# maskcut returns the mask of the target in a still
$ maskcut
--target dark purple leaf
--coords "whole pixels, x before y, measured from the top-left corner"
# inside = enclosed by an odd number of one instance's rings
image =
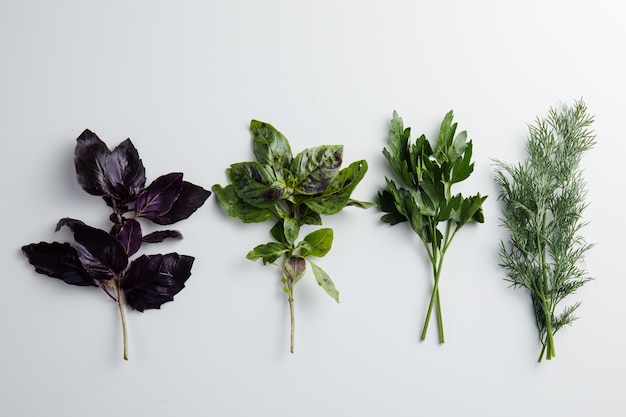
[[[110,154],[106,160],[105,171],[105,193],[115,200],[124,203],[134,200],[144,188],[146,179],[145,176],[145,170],[142,161],[139,157],[137,150],[129,139],[126,139],[115,148]]]
[[[76,251],[70,244],[54,242],[52,243],[41,242],[34,244],[26,245],[21,248],[24,254],[35,268],[36,272],[60,279],[69,284],[81,286],[96,286],[96,282],[83,267],[79,259]]]
[[[192,214],[200,207],[201,207],[211,194],[211,192],[189,182],[183,181],[182,189],[178,198],[174,203],[168,212],[161,216],[151,220],[154,222],[161,225],[167,225],[172,224],[187,218]]]
[[[132,255],[138,251],[141,245],[142,241],[142,233],[140,223],[134,219],[129,219],[124,223],[119,232],[118,239],[120,243],[125,250],[128,256]]]
[[[149,234],[143,237],[143,242],[150,243],[158,243],[170,238],[177,239],[181,239],[183,238],[182,234],[178,231],[174,230],[165,230],[161,231],[157,231]]]
[[[99,139],[97,135],[86,128],[77,139],[74,161],[77,175],[77,180],[79,184],[87,193],[100,196],[105,194],[106,187],[105,182],[105,178],[106,162],[110,152],[106,144]]]
[[[194,257],[172,253],[164,255],[143,255],[132,262],[120,284],[125,296],[127,304],[132,308],[139,311],[143,311],[147,309],[159,309],[163,303],[173,300],[174,296],[184,288],[184,284],[191,274],[191,268],[194,261]]]
[[[75,248],[78,254],[78,258],[85,269],[95,280],[108,280],[121,273],[126,267],[128,263],[128,255],[118,240],[107,232],[86,225],[80,221],[68,218],[64,218],[59,221],[57,225],[57,231],[63,226],[69,227],[73,231],[75,242]]]
[[[159,177],[152,182],[139,196],[135,204],[135,209],[136,215],[150,219],[154,219],[162,216],[169,211],[181,192],[183,184],[183,173],[171,173]]]

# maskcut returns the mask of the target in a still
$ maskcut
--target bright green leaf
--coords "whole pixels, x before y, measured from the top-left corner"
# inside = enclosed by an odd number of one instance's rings
[[[280,219],[280,220],[276,222],[272,228],[270,229],[270,233],[273,238],[277,241],[283,243],[287,243],[284,232],[284,224],[283,219]]]
[[[468,222],[473,221],[482,223],[484,220],[482,213],[482,203],[486,200],[486,196],[483,197],[478,194],[477,195],[465,198],[462,202],[459,211],[456,212],[453,218],[457,224],[456,228],[458,229]]]
[[[378,193],[378,205],[381,211],[388,213],[381,217],[382,221],[389,224],[394,225],[408,220],[406,216],[400,213],[396,207],[396,203],[393,194],[386,190]]]
[[[307,235],[304,239],[308,244],[308,247],[302,247],[302,256],[310,256],[321,257],[325,256],[332,247],[333,237],[333,230],[329,228],[324,228],[315,231]]]
[[[314,211],[321,214],[328,215],[335,214],[345,207],[348,202],[353,191],[366,174],[368,167],[366,160],[356,161],[340,171],[321,195],[317,195],[310,199],[304,200],[304,204]]]
[[[277,180],[275,173],[271,167],[257,162],[242,162],[234,164],[226,171],[234,187],[235,191],[240,198],[249,204],[257,207],[266,208],[273,206],[276,202],[285,197],[285,186]]]
[[[452,151],[454,155],[454,160],[458,159],[465,151],[467,144],[467,131],[462,131],[455,137],[452,146]]]
[[[233,186],[229,185],[224,188],[217,184],[212,187],[212,189],[219,203],[224,210],[229,216],[239,218],[242,222],[247,223],[263,222],[268,219],[272,215],[270,211],[250,205],[238,197]]]
[[[326,292],[329,295],[337,302],[339,302],[339,293],[336,289],[332,280],[328,274],[314,263],[309,260],[309,264],[310,263],[317,282]]]
[[[272,263],[282,256],[285,253],[290,249],[285,244],[281,243],[273,242],[268,242],[270,243],[262,244],[257,246],[246,255],[246,258],[250,260],[255,261],[259,259],[263,259],[263,264]]]
[[[463,158],[460,158],[455,161],[452,167],[452,175],[450,180],[451,184],[457,183],[464,180],[470,176],[474,169],[474,165],[471,161],[472,153],[472,142],[469,140],[464,151]]]
[[[251,120],[250,131],[252,135],[253,146],[253,150],[258,162],[275,167],[281,167],[288,168],[292,160],[292,155],[290,146],[284,135],[274,128],[271,124],[255,120]]]
[[[320,225],[322,224],[322,220],[320,214],[316,212],[307,206],[305,205],[298,205],[299,213],[299,220],[301,224]]]
[[[457,125],[456,123],[452,123],[453,117],[453,111],[449,111],[446,115],[441,125],[440,132],[434,154],[436,160],[440,162],[450,161],[454,159],[454,153],[452,144]]]
[[[370,208],[376,206],[376,203],[351,199],[350,198],[346,204],[346,206],[348,206],[355,207],[365,209]]]
[[[298,236],[300,228],[298,221],[292,218],[288,217],[283,220],[284,234],[286,241],[292,246]]]
[[[304,150],[295,157],[291,165],[291,171],[294,175],[296,179],[296,183],[293,188],[297,193],[302,194],[309,195],[321,193],[329,186],[331,181],[337,174],[340,168],[342,161],[343,149],[343,145],[324,145]]]

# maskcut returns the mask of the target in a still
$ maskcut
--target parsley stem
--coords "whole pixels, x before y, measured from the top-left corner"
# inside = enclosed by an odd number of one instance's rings
[[[427,314],[425,319],[421,336],[421,340],[424,341],[426,337],[431,316],[433,308],[436,304],[436,313],[438,324],[438,328],[440,339],[440,343],[444,343],[445,341],[441,305],[439,287],[439,282],[441,271],[442,262],[443,255],[440,255],[440,261],[438,266],[436,261],[432,263],[433,269],[434,283],[429,303]]]
[[[431,262],[432,266],[434,282],[427,313],[420,340],[425,341],[433,308],[436,304],[436,312],[440,342],[442,345],[445,341],[439,287],[439,282],[445,251],[451,239],[448,238],[450,230],[448,226],[444,240],[444,244],[443,249],[440,249],[440,243],[437,243],[436,235],[437,231],[436,225],[433,225],[432,254]]]

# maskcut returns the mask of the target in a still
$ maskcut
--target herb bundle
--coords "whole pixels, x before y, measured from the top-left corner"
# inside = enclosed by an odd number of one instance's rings
[[[583,154],[595,144],[595,136],[589,128],[593,121],[583,101],[577,101],[573,107],[563,106],[561,110],[550,109],[546,119],[537,119],[535,126],[530,126],[530,133],[527,145],[528,157],[523,163],[512,164],[496,161],[496,181],[502,188],[500,198],[504,204],[502,224],[511,232],[509,241],[500,245],[501,266],[506,269],[509,282],[515,287],[525,287],[530,293],[542,348],[538,360],[551,359],[555,356],[554,336],[556,332],[576,319],[574,312],[579,307],[580,301],[557,311],[558,304],[591,279],[580,265],[584,254],[591,247],[578,232],[586,224],[580,220],[585,207],[585,185],[579,163]]]
[[[331,248],[334,234],[332,228],[321,228],[306,235],[302,240],[298,241],[300,229],[305,225],[322,225],[321,215],[334,215],[347,206],[368,207],[374,204],[350,199],[351,193],[366,174],[368,166],[365,160],[356,161],[342,170],[343,145],[325,145],[303,150],[294,157],[290,145],[285,136],[268,123],[252,120],[250,126],[255,161],[232,164],[226,171],[231,184],[224,187],[217,184],[212,188],[220,205],[229,216],[237,218],[245,223],[263,222],[270,219],[275,222],[270,231],[274,241],[256,246],[247,255],[248,259],[254,261],[261,259],[264,264],[274,264],[281,269],[283,288],[288,297],[291,324],[290,351],[294,352],[295,327],[294,304],[294,285],[305,275],[307,262],[310,265],[317,282],[334,300],[338,302],[338,293],[330,276],[311,259],[325,256]]]
[[[92,131],[86,130],[77,139],[74,158],[78,183],[88,194],[101,196],[113,212],[110,216],[113,226],[109,232],[89,226],[79,220],[67,218],[62,219],[57,223],[56,231],[65,226],[70,229],[74,237],[73,244],[55,242],[51,243],[41,242],[23,246],[22,251],[35,268],[36,272],[60,279],[68,284],[82,286],[98,286],[117,303],[123,331],[124,360],[128,360],[128,349],[125,313],[125,305],[141,312],[147,309],[159,309],[162,304],[173,300],[174,295],[181,291],[190,275],[194,257],[174,253],[150,255],[142,255],[130,262],[130,257],[138,252],[143,243],[157,243],[170,238],[183,238],[179,231],[173,230],[162,230],[143,235],[138,218],[142,217],[160,225],[169,225],[187,218],[201,206],[210,195],[210,191],[183,180],[183,173],[171,173],[159,177],[146,187],[145,169],[136,149],[130,139],[126,139],[112,151]]]
[[[444,257],[455,235],[464,225],[474,222],[482,223],[484,219],[482,205],[487,197],[479,194],[469,197],[463,197],[460,193],[453,195],[451,189],[453,184],[463,181],[473,172],[474,165],[471,161],[472,151],[472,141],[467,141],[467,132],[463,131],[455,136],[457,124],[452,122],[453,112],[449,112],[442,122],[438,139],[434,150],[423,134],[414,143],[410,143],[410,128],[404,128],[403,121],[394,110],[388,137],[389,149],[383,148],[383,154],[397,178],[403,186],[398,187],[393,180],[386,178],[388,189],[378,193],[380,209],[388,214],[381,216],[382,221],[391,225],[407,221],[423,243],[432,267],[434,283],[420,339],[425,340],[433,308],[436,306],[440,344],[445,342],[442,318],[439,285]]]

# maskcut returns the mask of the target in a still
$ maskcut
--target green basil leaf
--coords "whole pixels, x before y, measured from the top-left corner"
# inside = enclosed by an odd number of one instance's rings
[[[317,194],[323,192],[329,185],[331,181],[337,174],[342,163],[343,145],[324,145],[318,147],[307,149],[298,154],[294,159],[291,166],[291,170],[296,178],[296,183],[293,188],[297,193],[308,195]]]
[[[306,200],[305,199],[304,204],[316,212],[321,214],[328,215],[335,214],[345,207],[349,200],[352,192],[365,175],[368,168],[367,162],[364,160],[354,162],[347,167],[341,170],[322,194]]]
[[[316,212],[307,206],[305,205],[299,205],[298,208],[300,217],[299,218],[300,224],[321,225],[322,221],[320,214]]]
[[[331,249],[334,236],[332,228],[324,228],[315,231],[307,235],[303,240],[309,244],[301,249],[302,256],[309,256],[322,257],[326,255],[329,251]]]
[[[274,226],[270,229],[270,233],[273,238],[277,241],[283,243],[287,243],[286,240],[284,233],[283,220],[284,219],[280,219],[280,220],[276,222]]]
[[[337,302],[339,302],[339,293],[336,289],[332,280],[328,274],[314,263],[309,260],[309,264],[310,263],[317,282],[326,292],[329,295]]]
[[[288,168],[292,160],[292,154],[290,146],[287,140],[283,134],[274,128],[271,124],[255,120],[251,120],[250,131],[252,135],[253,146],[253,150],[258,162],[275,167],[281,167]]]
[[[372,202],[363,201],[351,199],[350,198],[346,204],[346,206],[350,206],[365,209],[370,208],[376,206],[376,204]]]
[[[300,228],[298,221],[292,218],[288,217],[283,220],[283,224],[284,234],[286,241],[292,246],[298,236]]]
[[[263,264],[272,263],[282,256],[284,253],[288,252],[289,248],[284,243],[271,242],[263,244],[257,246],[249,252],[246,256],[247,259],[254,261],[261,259],[263,260]]]
[[[234,164],[226,171],[232,183],[238,196],[247,203],[254,206],[262,208],[268,208],[273,206],[276,202],[285,197],[286,192],[284,184],[278,181],[274,171],[270,166],[256,162],[243,162]]]
[[[240,199],[237,195],[233,186],[229,185],[224,188],[217,184],[212,187],[212,189],[219,203],[228,216],[239,218],[242,222],[247,223],[263,222],[272,216],[271,212],[265,209],[253,206]]]

